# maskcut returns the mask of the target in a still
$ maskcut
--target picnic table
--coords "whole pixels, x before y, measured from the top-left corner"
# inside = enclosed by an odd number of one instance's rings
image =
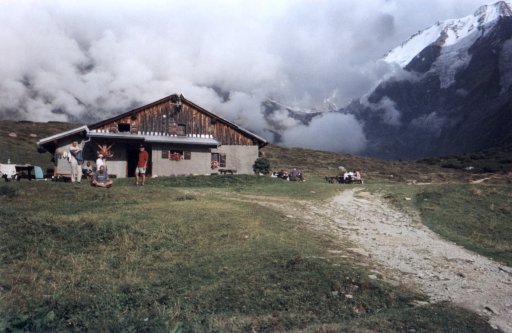
[[[363,179],[361,178],[350,177],[346,179],[342,176],[324,176],[325,180],[329,183],[352,184],[363,184]]]
[[[237,170],[235,169],[220,169],[218,170],[220,174],[224,175],[229,173],[230,174],[236,174],[237,172]]]
[[[29,164],[24,164],[26,165],[15,165],[15,168],[18,175],[18,180],[22,178],[25,178],[30,180],[35,179],[35,175],[33,175],[34,166]]]

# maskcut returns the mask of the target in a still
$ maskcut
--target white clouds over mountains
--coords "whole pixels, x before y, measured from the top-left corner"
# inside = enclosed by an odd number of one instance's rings
[[[41,121],[79,119],[88,120],[104,118],[177,92],[205,107],[262,134],[267,126],[261,112],[261,101],[272,98],[290,106],[302,108],[321,107],[325,98],[339,106],[368,92],[389,70],[375,61],[415,32],[443,19],[467,15],[480,5],[480,1],[410,0],[367,0],[359,2],[345,0],[219,1],[20,1],[0,0],[0,117]],[[323,117],[320,121],[300,130],[304,133],[322,128],[330,118]],[[303,145],[296,129],[286,136],[291,144]],[[341,128],[358,126],[350,118],[339,116],[338,122],[349,122]],[[218,95],[212,86],[231,93],[228,101]]]

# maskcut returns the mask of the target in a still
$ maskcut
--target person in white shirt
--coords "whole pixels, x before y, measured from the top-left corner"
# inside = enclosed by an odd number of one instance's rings
[[[99,153],[98,156],[98,157],[96,161],[96,170],[99,170],[100,166],[105,166],[105,170],[106,168],[105,162],[103,154]]]
[[[80,183],[82,178],[82,167],[83,159],[82,150],[77,141],[73,141],[70,147],[69,148],[69,152],[70,154],[69,159],[71,166],[71,182],[76,182]]]

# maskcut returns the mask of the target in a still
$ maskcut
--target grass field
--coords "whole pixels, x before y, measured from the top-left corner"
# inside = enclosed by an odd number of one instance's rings
[[[291,199],[314,201],[330,198],[345,185],[325,183],[322,176],[338,174],[338,166],[362,170],[368,190],[382,193],[399,208],[419,210],[425,224],[448,239],[507,264],[511,264],[510,230],[511,177],[502,174],[492,179],[500,185],[466,184],[473,176],[461,168],[443,168],[441,160],[413,161],[381,161],[349,155],[269,146],[264,149],[275,170],[297,167],[305,171],[306,183],[298,183],[257,176],[166,177],[151,179],[145,187],[134,187],[132,179],[117,179],[112,189],[102,190],[83,184],[27,181],[0,183],[0,332],[53,332],[70,331],[157,332],[494,332],[482,317],[448,304],[416,305],[426,296],[367,277],[370,272],[360,266],[357,258],[339,257],[350,245],[330,235],[312,230],[301,221],[250,201],[259,196],[282,202]],[[27,163],[49,167],[50,155],[36,153],[35,143],[41,138],[76,126],[60,123],[0,122],[0,162]],[[420,186],[413,183],[431,183]]]
[[[343,332],[350,331],[483,332],[492,331],[482,318],[447,304],[437,304],[418,307],[413,305],[415,300],[424,300],[424,296],[368,278],[369,273],[348,259],[341,259],[330,251],[343,251],[347,245],[325,234],[314,233],[299,222],[258,204],[236,200],[237,196],[255,194],[305,199],[321,198],[330,195],[333,187],[317,181],[306,183],[280,183],[278,192],[274,180],[266,177],[230,176],[224,177],[191,177],[154,179],[143,188],[134,187],[130,180],[117,180],[113,189],[101,190],[82,184],[25,181],[8,183],[0,186],[1,312],[0,331],[55,331],[242,332],[263,331]]]

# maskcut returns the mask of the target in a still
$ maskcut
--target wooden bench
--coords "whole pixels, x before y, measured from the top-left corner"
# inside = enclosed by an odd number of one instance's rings
[[[223,175],[228,174],[236,174],[237,172],[237,170],[235,169],[218,169],[219,173]]]

